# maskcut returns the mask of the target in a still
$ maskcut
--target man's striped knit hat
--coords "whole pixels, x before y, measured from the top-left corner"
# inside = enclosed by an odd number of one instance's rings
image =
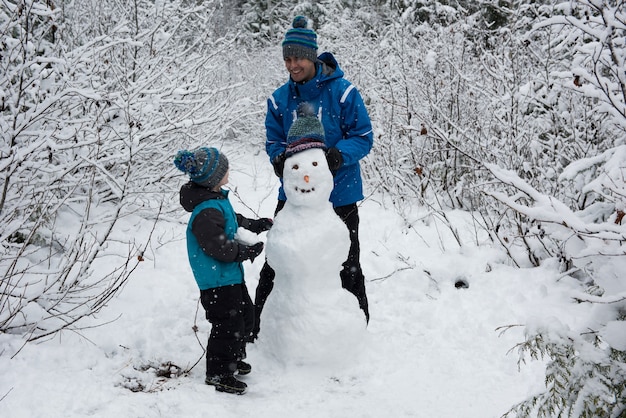
[[[283,58],[285,59],[289,57],[306,58],[313,62],[317,62],[317,51],[318,47],[317,40],[317,35],[311,27],[309,20],[303,16],[296,16],[293,21],[292,28],[288,30],[282,43],[283,51]]]

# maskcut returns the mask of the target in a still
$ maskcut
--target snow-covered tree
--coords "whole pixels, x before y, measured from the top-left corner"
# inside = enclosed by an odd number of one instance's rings
[[[493,192],[492,196],[512,209],[529,227],[519,231],[518,238],[525,242],[528,252],[537,263],[552,259],[559,260],[563,276],[580,280],[581,292],[571,296],[576,303],[596,305],[595,313],[573,329],[548,321],[527,327],[527,341],[519,345],[521,356],[542,357],[548,360],[546,372],[546,392],[531,398],[512,409],[508,416],[527,416],[622,417],[626,412],[626,346],[622,343],[626,330],[626,288],[619,272],[624,271],[626,232],[622,219],[626,202],[626,150],[624,143],[624,128],[626,124],[626,89],[625,60],[626,10],[622,2],[582,0],[557,4],[553,12],[535,26],[535,30],[549,40],[543,52],[551,64],[546,75],[552,82],[542,85],[544,102],[541,113],[553,115],[544,136],[537,138],[535,149],[555,162],[549,165],[555,172],[549,180],[533,187],[518,177],[493,166],[489,168],[497,179],[513,188],[510,193]],[[541,191],[542,184],[550,186]]]
[[[19,332],[34,340],[66,328],[78,328],[78,320],[101,309],[122,286],[142,258],[150,237],[151,226],[145,226],[143,236],[129,236],[116,228],[121,218],[138,215],[155,223],[163,209],[171,209],[172,190],[167,184],[174,171],[171,161],[177,148],[207,144],[219,146],[234,135],[239,116],[256,113],[246,96],[233,92],[245,84],[234,64],[226,67],[217,57],[224,55],[231,41],[213,37],[212,4],[183,6],[185,2],[79,2],[65,8],[53,8],[51,2],[31,0],[9,3],[0,10],[3,55],[0,79],[2,146],[0,221],[2,286],[0,290],[0,329],[4,332]],[[211,125],[211,136],[208,140],[201,126]]]

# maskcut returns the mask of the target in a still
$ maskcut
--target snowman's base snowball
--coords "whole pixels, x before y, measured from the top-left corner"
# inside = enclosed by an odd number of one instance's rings
[[[352,364],[364,342],[366,334],[366,322],[355,297],[343,289],[336,289],[309,296],[302,295],[285,303],[285,293],[278,289],[269,296],[262,318],[262,326],[258,342],[264,351],[279,364],[286,366],[309,366],[335,369],[345,364]],[[289,297],[294,297],[292,292]]]

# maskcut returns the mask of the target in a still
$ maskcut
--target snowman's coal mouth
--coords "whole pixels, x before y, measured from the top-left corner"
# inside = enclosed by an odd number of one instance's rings
[[[295,189],[296,191],[304,194],[306,193],[310,193],[315,191],[315,188],[307,189],[301,189],[297,187],[295,187]]]

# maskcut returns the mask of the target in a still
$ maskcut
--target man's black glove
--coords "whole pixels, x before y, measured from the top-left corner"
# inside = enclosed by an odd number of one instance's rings
[[[261,218],[254,220],[250,220],[249,226],[247,229],[252,232],[258,234],[262,232],[267,231],[271,228],[273,224],[273,220],[269,218]]]
[[[334,147],[330,147],[326,152],[326,158],[328,163],[329,169],[333,172],[337,171],[341,167],[343,163],[343,158],[340,151]]]
[[[277,156],[272,160],[272,164],[274,169],[275,174],[280,178],[282,178],[283,177],[284,165],[286,158],[285,153],[283,152]]]
[[[242,262],[249,259],[252,263],[256,257],[262,252],[264,246],[263,242],[259,242],[252,245],[239,244],[239,252],[237,256],[235,261]]]

